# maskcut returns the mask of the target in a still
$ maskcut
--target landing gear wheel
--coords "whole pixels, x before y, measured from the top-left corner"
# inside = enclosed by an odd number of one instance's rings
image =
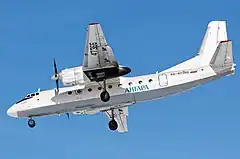
[[[110,96],[108,92],[105,90],[100,94],[101,101],[102,100],[104,102],[106,102],[110,100]]]
[[[36,124],[34,120],[33,119],[29,119],[28,121],[28,125],[30,128],[34,128]]]
[[[118,124],[117,123],[114,119],[108,122],[110,123],[107,125],[109,125],[109,129],[112,130],[116,130],[118,128]]]

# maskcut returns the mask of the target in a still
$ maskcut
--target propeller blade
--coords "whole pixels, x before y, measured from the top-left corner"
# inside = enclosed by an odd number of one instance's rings
[[[56,87],[58,91],[59,89],[59,83],[57,78],[56,83]]]
[[[56,65],[56,62],[54,58],[54,67],[55,75],[59,74],[58,73]]]
[[[56,82],[57,94],[59,90],[59,81],[57,77],[58,77],[58,73],[55,59],[54,60],[54,71],[55,75],[54,75],[56,78]]]

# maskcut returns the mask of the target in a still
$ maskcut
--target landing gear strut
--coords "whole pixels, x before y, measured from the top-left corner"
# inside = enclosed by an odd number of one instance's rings
[[[110,94],[107,92],[106,87],[106,82],[104,78],[103,83],[103,88],[104,86],[102,93],[101,91],[100,97],[103,102],[106,102],[110,100]]]
[[[115,131],[113,130],[117,130],[118,126],[117,122],[114,120],[114,112],[113,111],[115,110],[112,109],[112,118],[110,122],[109,120],[108,126],[109,124],[109,129]]]
[[[28,121],[28,125],[30,128],[34,128],[36,124],[34,120],[31,118],[30,117]]]

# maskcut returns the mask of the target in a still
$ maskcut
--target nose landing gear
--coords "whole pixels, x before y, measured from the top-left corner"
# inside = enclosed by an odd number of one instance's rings
[[[30,117],[28,121],[28,125],[30,128],[34,128],[36,124],[34,120],[31,118]]]

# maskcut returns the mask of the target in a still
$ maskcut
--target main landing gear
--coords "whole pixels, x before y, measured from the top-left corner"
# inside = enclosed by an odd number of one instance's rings
[[[111,110],[112,114],[111,118],[112,116],[112,118],[109,122],[108,124],[109,128],[109,129],[115,131],[113,130],[117,130],[118,126],[118,125],[114,118],[114,109]]]
[[[103,83],[103,90],[100,95],[101,100],[104,102],[108,102],[110,99],[110,94],[107,92],[106,87],[106,81],[104,78]]]
[[[106,102],[110,100],[110,96],[108,92],[105,90],[102,92],[101,91],[100,97],[103,102]]]
[[[34,128],[36,124],[34,120],[31,118],[29,118],[28,121],[28,125],[30,128]]]

